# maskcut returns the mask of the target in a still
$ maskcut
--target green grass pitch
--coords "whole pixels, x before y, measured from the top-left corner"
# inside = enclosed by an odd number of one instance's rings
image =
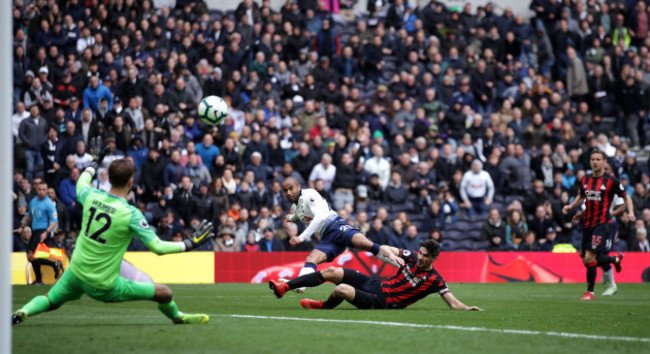
[[[202,353],[400,353],[404,352],[451,353],[476,352],[490,353],[553,352],[616,352],[647,353],[650,349],[650,284],[619,284],[619,293],[611,298],[597,296],[595,301],[581,303],[578,299],[584,292],[585,284],[450,284],[450,289],[463,303],[484,307],[484,312],[450,311],[437,295],[429,297],[404,310],[357,310],[347,303],[334,310],[305,310],[299,306],[300,295],[289,293],[282,299],[276,299],[265,284],[172,285],[180,311],[208,313],[212,317],[207,325],[174,325],[158,311],[154,302],[134,302],[118,304],[103,304],[87,298],[67,304],[59,310],[29,318],[23,323],[13,327],[13,353],[147,353],[151,352]],[[14,286],[14,310],[18,308],[34,296],[46,292],[48,287]],[[327,284],[317,288],[308,289],[304,296],[325,300],[334,285]],[[597,294],[603,290],[602,285],[597,285]]]

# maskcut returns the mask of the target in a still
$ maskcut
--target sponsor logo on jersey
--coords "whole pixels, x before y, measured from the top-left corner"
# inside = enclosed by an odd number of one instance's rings
[[[402,267],[402,272],[404,276],[410,284],[412,287],[416,287],[421,283],[426,281],[426,276],[422,277],[418,277],[413,274],[408,267]]]
[[[587,200],[596,201],[601,201],[602,199],[602,191],[592,191],[588,190],[584,192]]]
[[[606,186],[605,185],[601,185],[600,191],[601,189],[601,191],[605,191],[606,190]]]

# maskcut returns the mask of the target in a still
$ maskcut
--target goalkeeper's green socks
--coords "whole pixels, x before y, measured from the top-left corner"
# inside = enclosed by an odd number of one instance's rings
[[[181,318],[181,314],[174,300],[169,301],[171,302],[165,304],[159,303],[158,306],[159,310],[164,313],[167,317],[174,321],[176,321],[180,319]]]
[[[51,309],[51,305],[48,298],[42,295],[40,295],[35,297],[20,310],[24,312],[29,316],[33,316],[47,311]]]

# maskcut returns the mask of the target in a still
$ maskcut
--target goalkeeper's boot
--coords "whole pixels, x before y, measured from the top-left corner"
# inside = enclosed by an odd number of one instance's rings
[[[306,309],[323,309],[323,301],[314,300],[305,298],[307,299],[302,299],[300,302],[301,306]]]
[[[27,318],[27,314],[23,311],[19,310],[12,314],[12,325],[14,325],[18,324],[22,322]]]
[[[602,296],[611,296],[617,293],[617,287],[614,283],[614,285],[609,284],[611,285],[607,287],[607,288],[602,294]]]
[[[174,321],[175,324],[205,324],[209,322],[209,316],[205,314],[188,314],[182,313],[180,318],[175,320]]]
[[[616,256],[618,258],[618,262],[614,263],[614,266],[617,273],[621,272],[622,268],[622,261],[624,256],[623,254],[619,252]]]
[[[594,297],[593,293],[589,292],[585,292],[585,293],[581,299],[579,300],[586,301],[593,300],[594,298]]]
[[[303,287],[295,289],[291,290],[299,294],[304,294],[305,288],[306,287]],[[281,278],[277,280],[279,281],[278,282],[284,283],[288,283],[289,281],[289,279]]]
[[[268,284],[270,289],[273,290],[274,293],[277,298],[282,298],[289,289],[289,285],[287,283],[270,280]]]

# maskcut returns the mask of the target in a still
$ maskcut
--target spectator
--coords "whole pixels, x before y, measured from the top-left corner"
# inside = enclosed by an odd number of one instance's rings
[[[88,153],[86,149],[86,144],[81,140],[76,143],[76,150],[74,156],[75,161],[75,165],[80,171],[85,170],[85,168],[89,166],[93,160],[93,156]]]
[[[113,97],[110,90],[106,86],[99,82],[99,77],[92,75],[89,80],[89,86],[84,90],[83,94],[83,98],[84,108],[90,108],[94,112],[98,111],[99,107],[100,100],[104,98],[108,100],[108,110],[111,110],[113,106]]]
[[[395,171],[391,173],[391,179],[384,191],[384,202],[396,206],[405,205],[408,200],[408,192],[406,186],[402,182],[402,176],[399,172]]]
[[[19,137],[23,144],[24,148],[24,154],[26,169],[26,177],[29,181],[33,179],[35,169],[40,169],[43,165],[43,159],[41,155],[40,148],[47,139],[48,124],[40,115],[40,111],[38,106],[35,105],[30,107],[30,118],[23,120],[20,125],[19,130]]]
[[[58,132],[55,127],[49,126],[47,133],[47,139],[41,146],[40,151],[41,157],[44,162],[44,177],[48,185],[55,185],[59,177],[59,171],[64,163],[64,157],[62,153],[63,149],[62,141],[58,137]]]
[[[212,181],[210,173],[206,167],[198,161],[199,155],[197,154],[191,154],[188,161],[183,171],[183,175],[188,176],[191,178],[193,185],[197,186],[205,183],[209,185]]]
[[[217,205],[215,198],[209,194],[209,184],[206,182],[200,182],[198,185],[198,194],[193,195],[191,201],[191,215],[201,220],[208,220],[214,223],[216,222],[220,211],[221,211]]]
[[[36,106],[42,105],[46,100],[52,101],[52,97],[51,92],[46,90],[43,86],[39,78],[34,78],[31,85],[29,89],[25,92],[23,100],[26,107],[31,110],[31,107]]]
[[[192,185],[191,179],[187,176],[183,176],[180,183],[174,192],[172,203],[174,209],[180,217],[179,221],[183,225],[189,225],[191,220],[193,211],[192,206],[193,198],[196,193],[196,186]]]
[[[388,184],[390,177],[390,165],[388,161],[383,157],[384,151],[381,146],[376,144],[372,146],[372,153],[373,157],[366,160],[364,166],[364,170],[371,174],[376,174],[379,179],[379,184],[382,190],[384,190]]]
[[[275,237],[275,231],[270,227],[266,227],[263,231],[263,237],[258,243],[260,252],[284,252],[285,248],[282,242],[279,238]]]
[[[254,231],[250,231],[247,235],[245,244],[242,247],[242,251],[245,252],[260,252],[260,246],[255,240],[256,236]]]
[[[180,150],[173,150],[171,154],[171,159],[166,165],[163,174],[163,185],[166,186],[170,185],[174,189],[180,185],[184,170],[180,162]],[[191,180],[188,176],[188,179],[191,183]]]
[[[637,252],[650,252],[650,245],[647,239],[647,234],[648,232],[643,220],[637,220],[635,223],[635,234],[636,238],[632,244],[630,250]]]
[[[507,245],[512,246],[516,248],[523,241],[524,237],[528,231],[528,226],[520,211],[515,209],[509,211],[506,221],[505,230],[505,238],[504,240]]]
[[[536,209],[534,216],[529,224],[529,230],[532,230],[538,238],[538,240],[546,238],[546,233],[548,229],[555,228],[555,226],[548,214],[547,206],[541,203]]]
[[[500,238],[499,242],[495,242],[495,244],[501,244],[505,237],[505,231],[506,227],[504,222],[501,217],[499,210],[496,208],[492,208],[489,212],[489,216],[487,220],[483,223],[481,230],[481,239],[489,241],[496,236],[499,236]]]
[[[389,241],[389,233],[385,230],[384,225],[380,217],[375,217],[372,222],[371,228],[368,230],[367,235],[368,239],[376,243],[381,244],[387,244]]]
[[[329,193],[331,191],[333,182],[335,178],[337,170],[335,166],[332,163],[332,157],[328,154],[324,154],[321,158],[321,162],[315,165],[312,170],[309,176],[309,184],[310,188],[314,188],[314,183],[318,178],[324,182],[324,187],[325,191]]]
[[[214,243],[214,252],[237,252],[241,251],[241,246],[236,243],[234,238],[235,236],[234,230],[229,227],[224,227],[219,231],[219,235]]]
[[[254,176],[254,180],[261,180],[265,182],[267,181],[269,174],[269,167],[263,164],[262,153],[255,151],[251,156],[251,162],[242,170],[245,172],[249,171],[253,172]]]
[[[524,147],[520,142],[515,145],[509,145],[507,149],[508,156],[500,163],[500,170],[503,175],[506,176],[508,184],[508,192],[512,194],[517,194],[522,195],[530,189],[531,180],[530,161],[529,155],[524,152]]]
[[[403,239],[406,233],[405,227],[402,220],[396,218],[392,223],[392,227],[388,234],[388,244],[395,247],[401,248],[402,246]]]
[[[520,244],[518,250],[522,252],[533,251],[538,251],[538,245],[536,239],[536,235],[534,231],[528,231],[525,235],[523,242]]]
[[[460,194],[463,201],[463,207],[467,210],[469,215],[472,216],[476,214],[480,215],[486,212],[486,207],[492,204],[494,193],[494,185],[489,173],[482,170],[483,164],[476,158],[472,163],[471,171],[466,172],[462,177],[460,189]]]
[[[300,143],[298,155],[291,161],[291,165],[293,169],[299,174],[303,181],[307,180],[309,179],[309,175],[317,162],[317,158],[310,148],[308,144],[304,142]],[[282,170],[285,171],[289,167],[285,165]],[[283,173],[287,178],[290,175]]]
[[[200,156],[203,164],[207,169],[207,170],[211,170],[214,161],[216,156],[220,154],[220,150],[214,143],[214,137],[210,134],[205,134],[202,139],[200,143],[196,144],[195,149],[196,153]]]
[[[539,246],[539,250],[542,251],[549,252],[553,252],[554,246],[558,243],[557,236],[557,232],[555,228],[551,227],[546,230],[546,238],[539,241],[540,245]]]
[[[69,176],[62,181],[59,187],[60,195],[61,199],[65,205],[67,209],[68,214],[77,226],[80,220],[76,220],[81,216],[80,210],[75,210],[77,203],[77,199],[76,184],[78,179],[80,175],[80,170],[77,168],[73,168],[70,172]]]

